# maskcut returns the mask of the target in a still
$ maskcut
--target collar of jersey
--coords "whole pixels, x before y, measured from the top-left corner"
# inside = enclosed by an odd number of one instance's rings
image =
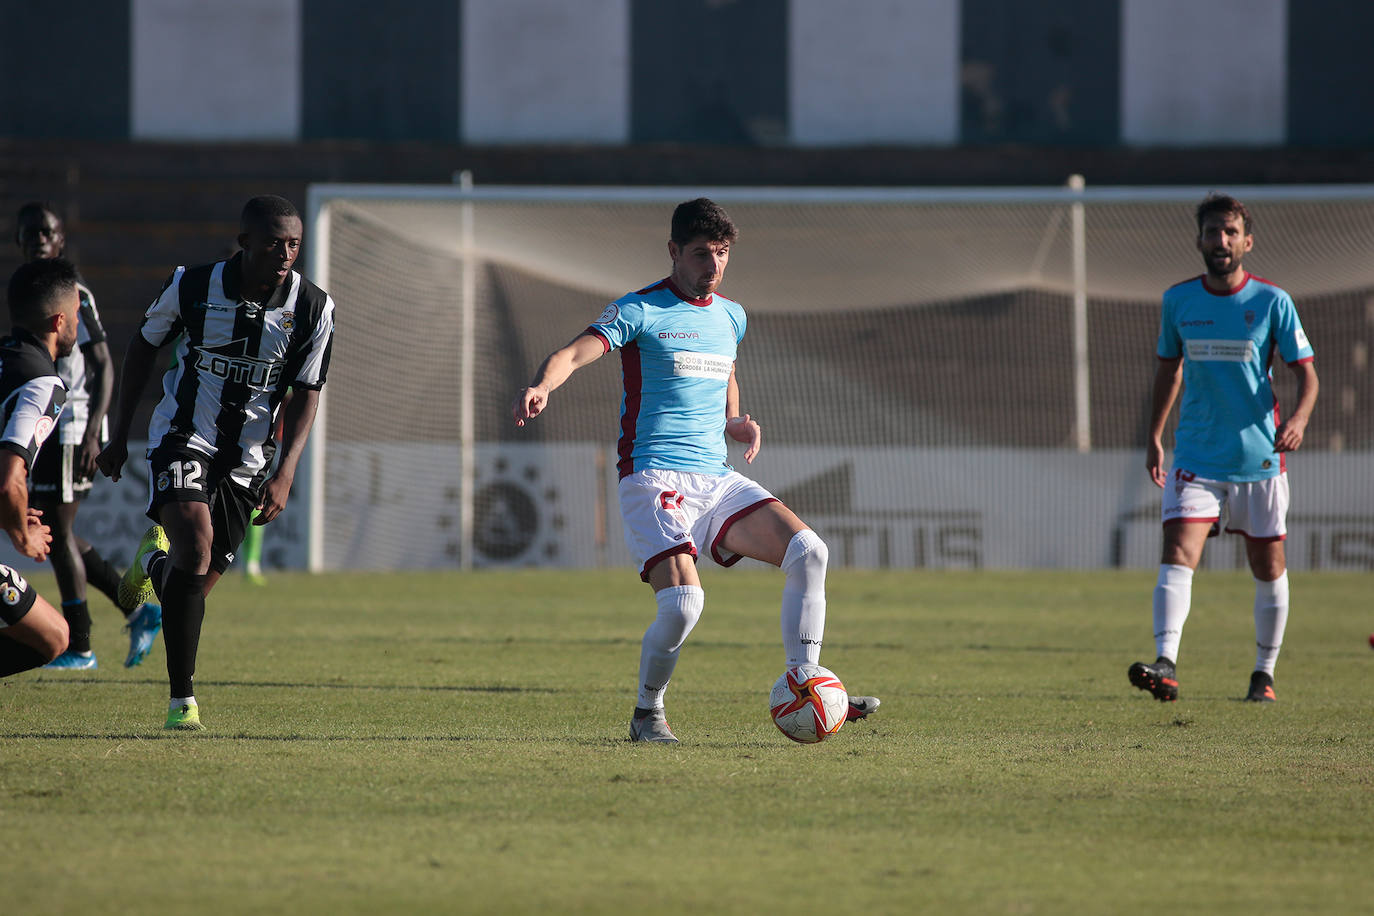
[[[1233,288],[1225,291],[1218,291],[1211,288],[1207,283],[1205,274],[1199,278],[1202,286],[1209,294],[1220,297],[1226,297],[1234,295],[1243,289],[1252,279],[1253,275],[1247,271],[1239,284]]]
[[[707,306],[711,304],[713,300],[713,294],[703,299],[690,297],[677,287],[670,277],[665,279],[664,283],[669,290],[681,300],[690,304],[698,306]]]

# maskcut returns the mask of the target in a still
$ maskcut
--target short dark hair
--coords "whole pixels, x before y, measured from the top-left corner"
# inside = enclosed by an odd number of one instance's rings
[[[252,198],[244,205],[240,220],[240,232],[245,233],[264,226],[274,219],[299,218],[299,213],[293,204],[285,198],[274,195],[260,195]]]
[[[1205,219],[1214,215],[1241,217],[1246,235],[1252,234],[1252,218],[1245,204],[1236,198],[1229,195],[1214,192],[1208,194],[1199,204],[1196,209],[1196,220],[1199,233],[1201,233]]]
[[[699,237],[703,237],[712,242],[734,243],[738,237],[737,228],[725,210],[710,199],[702,197],[679,204],[674,211],[671,224],[671,239],[679,245],[683,245]]]
[[[77,287],[78,275],[75,265],[64,257],[28,262],[20,266],[10,278],[7,292],[10,317],[13,324],[36,333],[41,330],[46,319],[62,310],[63,298]]]
[[[61,222],[61,216],[51,204],[45,201],[29,201],[19,207],[16,217],[16,224],[22,223],[29,217],[41,217],[46,214],[51,214]]]

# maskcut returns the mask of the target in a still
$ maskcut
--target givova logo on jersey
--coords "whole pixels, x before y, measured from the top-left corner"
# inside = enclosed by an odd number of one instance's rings
[[[281,363],[257,359],[247,356],[247,340],[242,338],[213,347],[197,347],[197,368],[223,380],[262,389],[274,388],[278,383],[283,367]]]

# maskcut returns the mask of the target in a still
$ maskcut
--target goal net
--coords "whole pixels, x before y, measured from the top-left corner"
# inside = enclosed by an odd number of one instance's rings
[[[742,409],[762,421],[764,450],[747,468],[732,443],[734,466],[767,486],[828,540],[833,564],[867,567],[1142,567],[1158,563],[1159,492],[1146,478],[1143,464],[1160,295],[1166,287],[1201,272],[1192,210],[1208,189],[667,189],[349,186],[313,186],[307,232],[312,275],[336,299],[338,324],[322,425],[312,449],[312,565],[324,569],[518,565],[629,566],[615,495],[615,444],[622,387],[618,354],[593,363],[553,394],[548,412],[522,429],[513,424],[510,405],[544,356],[585,329],[609,301],[668,275],[667,224],[675,203],[704,194],[725,205],[741,230],[720,292],[744,304],[750,320],[737,360]],[[1256,245],[1245,265],[1291,291],[1316,352],[1322,393],[1303,448],[1291,458],[1290,565],[1296,568],[1374,569],[1374,385],[1368,365],[1374,322],[1374,187],[1228,188],[1252,208]],[[1239,537],[1210,547],[1206,563],[1230,567],[1244,562]],[[1285,410],[1294,403],[1291,373],[1279,362],[1273,374]]]

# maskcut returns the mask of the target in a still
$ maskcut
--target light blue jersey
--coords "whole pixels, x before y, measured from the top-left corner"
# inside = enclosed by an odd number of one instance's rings
[[[685,471],[717,475],[729,472],[724,434],[726,395],[739,341],[745,334],[746,318],[742,305],[718,295],[698,300],[683,295],[667,279],[614,301],[586,331],[599,337],[607,350],[620,349],[625,393],[621,406],[618,472],[621,478],[646,469]]]
[[[1248,272],[1238,287],[1225,293],[1212,292],[1199,277],[1175,285],[1164,293],[1157,355],[1163,359],[1183,358],[1183,391],[1173,464],[1206,479],[1235,482],[1255,481],[1277,476],[1285,469],[1283,455],[1274,449],[1279,407],[1271,384],[1271,365],[1275,351],[1288,365],[1309,361],[1314,357],[1291,297],[1282,289]]]

